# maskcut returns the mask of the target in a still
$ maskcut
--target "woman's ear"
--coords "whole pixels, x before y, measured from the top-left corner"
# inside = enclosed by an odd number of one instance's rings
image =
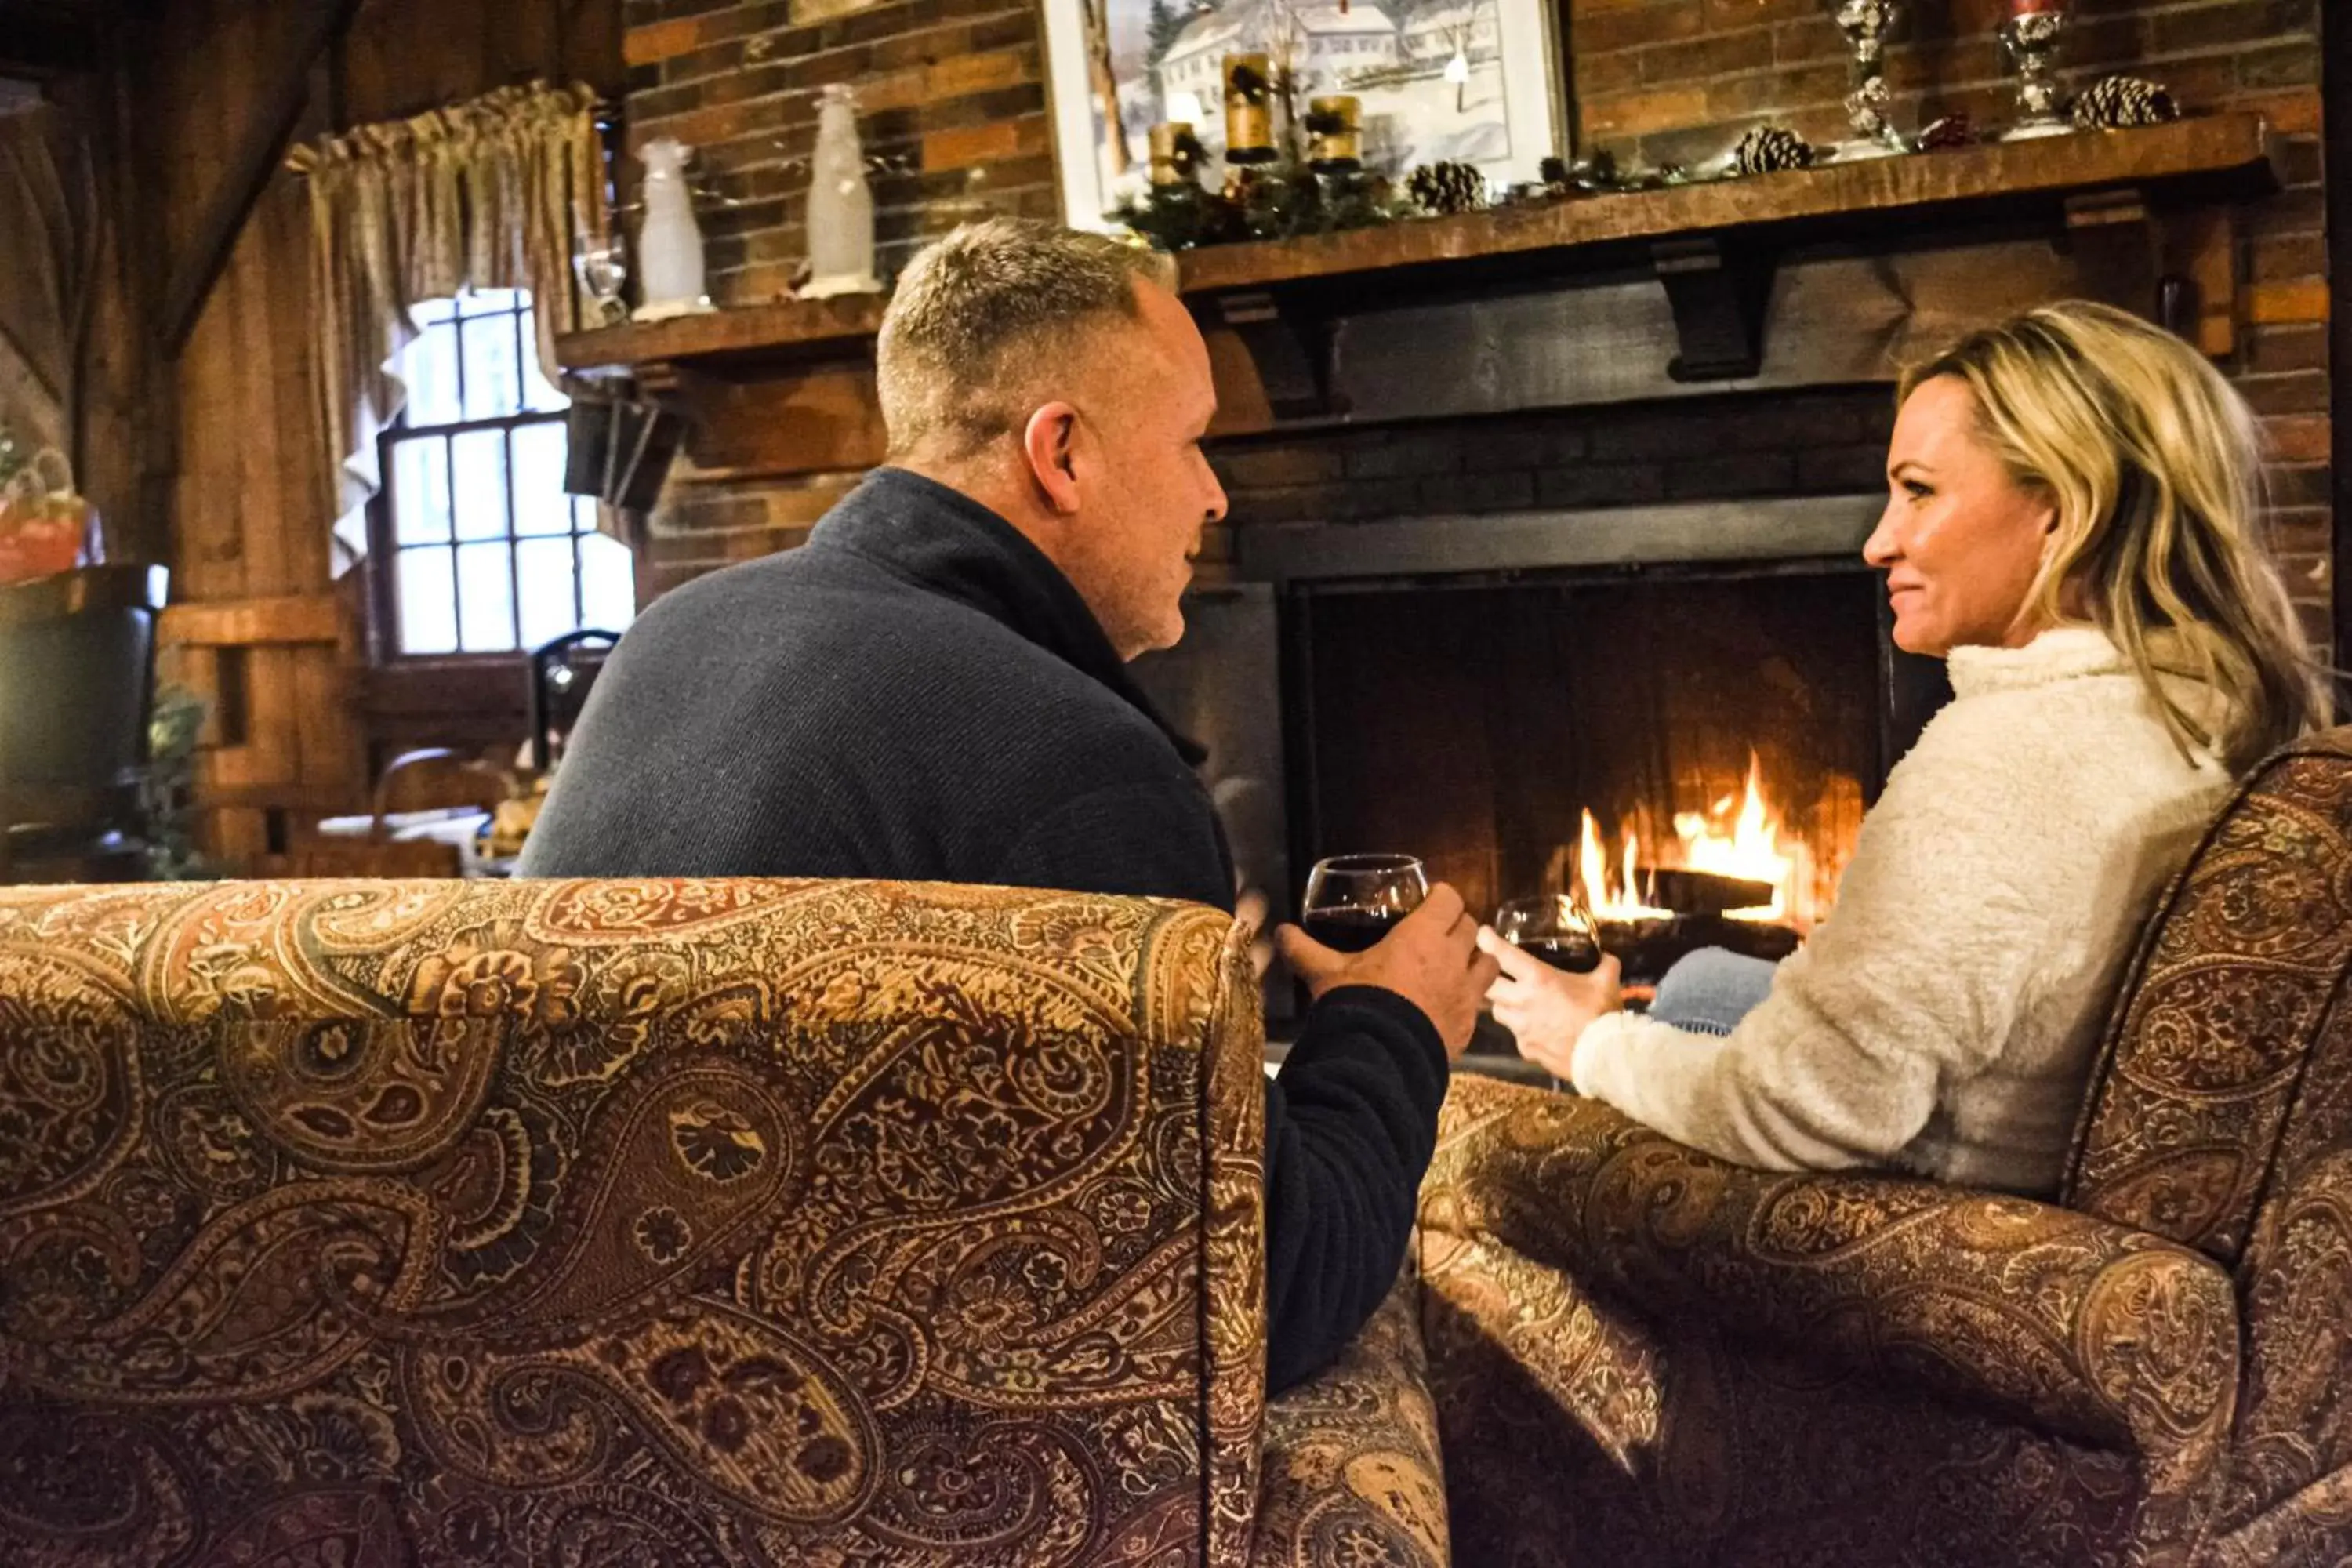
[[[1066,516],[1080,510],[1074,453],[1077,418],[1076,407],[1063,401],[1045,405],[1034,411],[1023,430],[1023,452],[1029,472],[1049,509]]]

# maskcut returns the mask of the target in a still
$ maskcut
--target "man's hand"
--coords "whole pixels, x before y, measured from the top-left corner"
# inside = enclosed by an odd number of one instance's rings
[[[1500,964],[1501,975],[1488,994],[1496,1021],[1512,1032],[1521,1056],[1542,1066],[1560,1082],[1570,1082],[1574,1047],[1586,1026],[1600,1015],[1622,1009],[1620,962],[1605,952],[1595,969],[1583,974],[1558,970],[1507,942],[1490,929],[1481,928],[1475,935],[1480,950]]]
[[[1497,962],[1477,951],[1477,922],[1469,917],[1460,893],[1442,882],[1432,889],[1423,903],[1376,945],[1360,954],[1344,954],[1315,942],[1295,925],[1281,926],[1277,939],[1283,959],[1316,997],[1341,985],[1363,984],[1389,990],[1418,1006],[1436,1028],[1450,1058],[1458,1058],[1471,1038],[1482,998],[1499,973]]]

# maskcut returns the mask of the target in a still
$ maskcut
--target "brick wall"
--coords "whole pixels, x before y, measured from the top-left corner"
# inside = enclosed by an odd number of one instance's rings
[[[837,79],[859,85],[868,149],[910,157],[921,172],[877,183],[886,269],[927,237],[977,211],[1056,212],[1034,10],[998,0],[901,0],[819,20],[811,12],[841,0],[629,0],[630,143],[667,132],[701,148],[708,185],[742,204],[709,215],[715,294],[723,303],[749,303],[772,293],[803,250],[799,180],[782,166],[812,144],[816,88]],[[1888,395],[1867,394],[1779,395],[1425,426],[1409,431],[1231,443],[1217,455],[1234,487],[1235,521],[1363,517],[1867,488],[1875,482]],[[2242,213],[2240,345],[2225,367],[2262,415],[2273,447],[2276,537],[2316,638],[2326,638],[2330,584],[2329,439],[2317,0],[2077,0],[2066,65],[2074,77],[2130,68],[2167,81],[2190,110],[2258,108],[2284,136],[2290,190]],[[1828,141],[1843,126],[1844,47],[1822,0],[1563,0],[1580,141],[1655,160],[1704,158],[1768,119]],[[794,543],[856,476],[821,475],[780,481],[682,484],[656,524],[654,578],[658,586]],[[1959,110],[1998,121],[2010,102],[1993,28],[2001,0],[1916,1],[1889,67],[1903,122]]]
[[[858,89],[860,131],[867,153],[897,160],[906,170],[873,180],[881,268],[889,276],[921,242],[968,216],[1001,212],[1053,217],[1058,214],[1034,0],[896,0],[825,17],[824,0],[626,0],[627,145],[631,153],[655,135],[673,136],[697,150],[696,184],[709,197],[701,204],[713,299],[722,306],[758,303],[778,296],[804,253],[805,162],[814,144],[818,89],[835,80]]]

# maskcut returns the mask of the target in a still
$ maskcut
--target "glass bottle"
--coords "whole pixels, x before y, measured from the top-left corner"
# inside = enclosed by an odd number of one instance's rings
[[[683,165],[691,150],[672,137],[658,137],[646,143],[639,154],[646,171],[643,192],[644,216],[638,235],[637,255],[644,300],[634,315],[640,320],[654,320],[711,308],[707,294],[703,242],[691,205]]]
[[[830,83],[823,89],[807,212],[812,279],[800,290],[804,298],[880,291],[882,285],[875,275],[875,226],[873,201],[856,121],[854,92],[846,83]]]

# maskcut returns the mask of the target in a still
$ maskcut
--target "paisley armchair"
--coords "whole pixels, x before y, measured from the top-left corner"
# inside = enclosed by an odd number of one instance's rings
[[[1736,1169],[1673,1143],[1595,1102],[1457,1079],[1423,1202],[1421,1305],[1458,1559],[1481,1563],[2335,1564],[2352,1552],[2352,731],[2335,731],[2272,758],[2222,814],[2165,900],[2121,993],[2059,1202],[2043,1204],[1877,1176],[1787,1176]]]
[[[1345,1362],[1268,1410],[1263,1399],[1260,1032],[1245,952],[1224,917],[1185,904],[892,883],[724,882],[302,882],[0,891],[0,1562],[28,1568],[139,1564],[1025,1564],[1443,1562],[1446,1530],[1409,1279]]]

